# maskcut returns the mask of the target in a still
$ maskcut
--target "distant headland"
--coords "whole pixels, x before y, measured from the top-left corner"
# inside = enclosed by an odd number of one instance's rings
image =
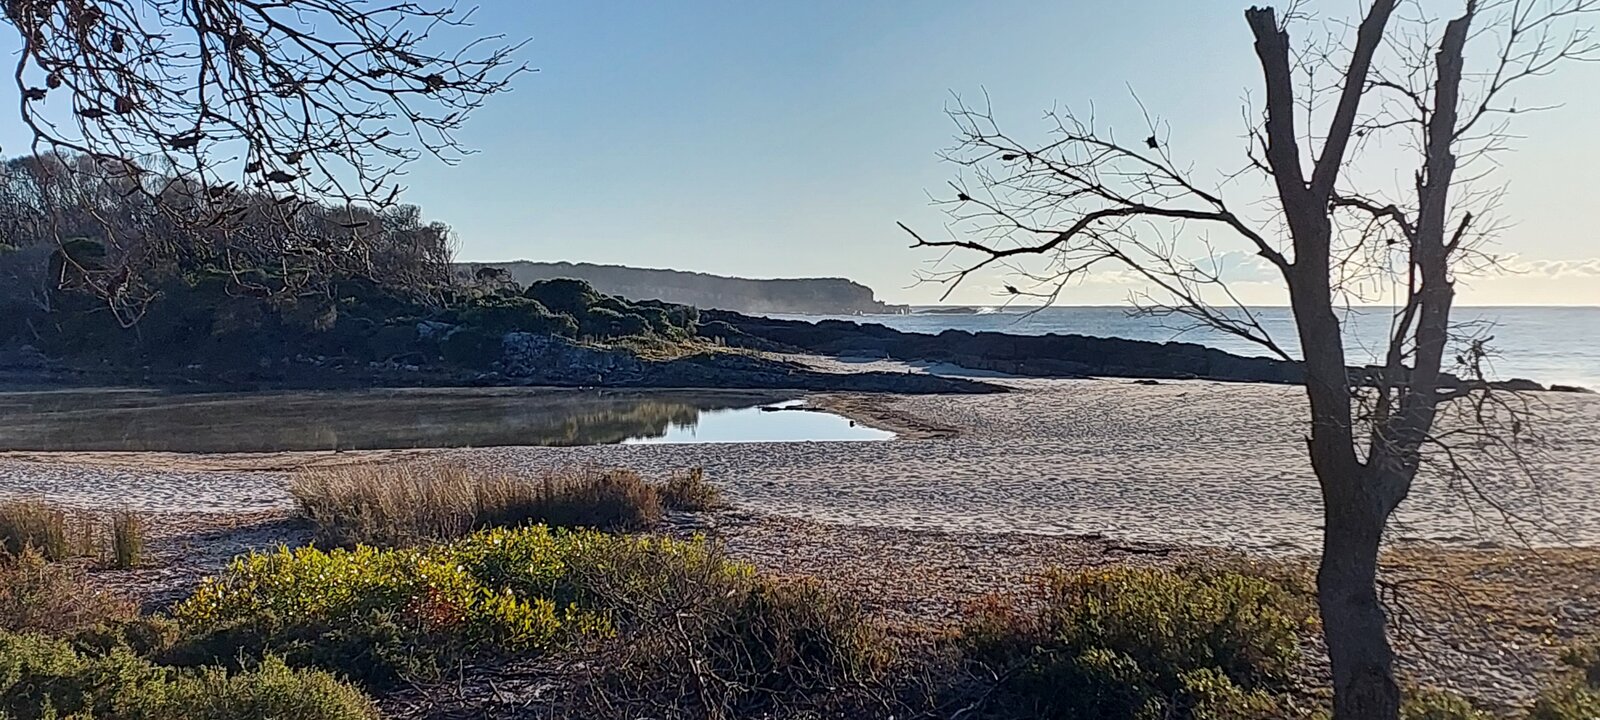
[[[817,315],[892,314],[909,312],[909,307],[880,302],[870,287],[842,278],[749,279],[667,269],[654,269],[584,263],[512,261],[484,263],[458,263],[458,271],[469,275],[484,267],[505,269],[517,283],[525,285],[540,280],[569,278],[585,280],[600,292],[635,300],[653,300],[749,314],[794,314]]]

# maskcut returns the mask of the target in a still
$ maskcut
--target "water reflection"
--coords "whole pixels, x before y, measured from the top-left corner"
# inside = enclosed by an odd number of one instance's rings
[[[564,446],[637,442],[717,442],[851,439],[886,439],[890,434],[850,424],[845,418],[810,412],[761,412],[759,407],[786,400],[790,396],[756,392],[671,392],[538,389],[448,389],[190,394],[151,391],[111,390],[0,393],[0,450],[253,452],[529,445]]]

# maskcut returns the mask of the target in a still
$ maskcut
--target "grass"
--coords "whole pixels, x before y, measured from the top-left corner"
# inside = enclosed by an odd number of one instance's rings
[[[40,500],[16,500],[0,502],[0,549],[9,554],[17,555],[31,548],[47,559],[53,561],[65,560],[73,554],[68,537],[66,513]]]
[[[117,569],[130,569],[138,566],[142,560],[144,545],[144,527],[142,517],[132,512],[121,511],[111,515],[111,566]]]
[[[659,489],[663,505],[669,510],[688,511],[710,511],[723,505],[720,489],[706,480],[703,468],[695,467],[685,472],[675,475],[660,485]]]
[[[390,548],[458,538],[483,528],[533,525],[624,531],[644,530],[658,523],[666,509],[705,509],[718,502],[718,493],[698,469],[659,485],[649,483],[632,471],[586,467],[567,468],[531,478],[502,472],[477,470],[451,464],[411,463],[403,464],[361,465],[303,471],[294,477],[290,490],[303,514],[315,524],[319,544],[349,548],[361,543]]]

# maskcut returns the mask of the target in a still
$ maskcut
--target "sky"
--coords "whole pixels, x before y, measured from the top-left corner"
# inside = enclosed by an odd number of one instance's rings
[[[531,39],[521,57],[537,69],[476,114],[460,140],[481,151],[456,165],[424,164],[412,168],[404,199],[455,228],[462,261],[567,260],[681,269],[751,277],[843,276],[866,283],[888,302],[935,303],[945,288],[915,281],[939,256],[910,248],[897,220],[932,236],[946,236],[946,218],[928,197],[945,195],[958,170],[938,159],[955,134],[945,109],[955,97],[989,100],[1007,130],[1043,136],[1042,112],[1054,106],[1089,106],[1129,134],[1143,130],[1130,91],[1170,124],[1169,149],[1200,177],[1213,179],[1241,165],[1246,95],[1261,92],[1242,0],[1142,0],[1134,2],[887,0],[744,1],[486,0],[476,17],[481,30]],[[1564,103],[1557,111],[1519,117],[1515,151],[1500,156],[1499,177],[1510,185],[1503,214],[1515,222],[1495,249],[1515,271],[1470,280],[1462,290],[1468,304],[1600,304],[1600,228],[1589,211],[1600,199],[1600,62],[1563,67],[1558,76],[1529,85],[1529,105]],[[1115,304],[1126,301],[1131,285],[1124,274],[1107,272],[1068,288],[1059,301],[1068,304]],[[988,275],[957,289],[947,302],[997,303],[1004,278]],[[1283,298],[1269,277],[1241,284],[1246,301],[1273,305]],[[1328,17],[1355,17],[1362,9],[1356,0],[1326,0],[1315,4]],[[17,147],[16,122],[0,115],[0,146]],[[1458,9],[1459,2],[1428,2],[1440,15]],[[13,89],[0,90],[0,107],[14,107]]]

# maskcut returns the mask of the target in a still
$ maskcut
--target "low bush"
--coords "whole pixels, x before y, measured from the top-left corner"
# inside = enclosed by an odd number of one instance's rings
[[[1415,689],[1405,694],[1401,710],[1401,720],[1492,720],[1493,716],[1477,708],[1465,698],[1455,693],[1433,689]]]
[[[0,555],[0,630],[13,632],[32,631],[64,636],[98,627],[110,626],[133,620],[137,615],[137,608],[129,601],[88,584],[77,570],[47,561],[39,551],[29,548],[14,556]]]
[[[722,505],[721,490],[706,480],[703,468],[695,467],[685,472],[673,476],[659,487],[663,507],[670,510],[693,511],[704,511],[717,508]]]
[[[68,537],[66,513],[40,500],[13,500],[0,503],[0,551],[15,555],[29,548],[35,549],[47,559],[54,561],[64,560],[73,553]]]
[[[728,577],[746,576],[748,570],[727,562],[700,543],[625,538],[593,532],[564,532],[537,526],[514,530],[498,529],[481,532],[454,543],[418,549],[381,550],[363,546],[352,551],[305,549],[241,557],[172,610],[184,636],[172,653],[175,661],[192,664],[227,663],[243,652],[247,658],[278,654],[293,664],[333,669],[377,686],[405,677],[426,677],[460,659],[511,653],[538,654],[570,646],[577,638],[614,633],[618,621],[653,613],[648,598],[659,589],[659,578],[676,573]]]
[[[157,666],[121,648],[102,655],[80,653],[64,642],[39,636],[0,632],[0,716],[22,720],[41,720],[63,717],[94,718],[98,720],[252,720],[260,718],[294,718],[298,720],[376,720],[378,713],[369,698],[322,672],[292,670],[272,657],[252,668],[231,675],[216,667],[193,671],[178,671]]]
[[[477,471],[449,464],[392,464],[388,465],[361,465],[301,472],[291,482],[291,491],[303,514],[314,523],[319,543],[346,548],[359,544],[393,547],[458,538],[485,527],[512,527],[539,523],[560,527],[584,527],[608,530],[635,530],[650,527],[660,520],[663,502],[661,492],[632,471],[573,468],[527,479],[503,473]]]
[[[782,716],[808,713],[849,717],[889,695],[888,671],[895,659],[882,631],[859,605],[813,581],[758,577],[747,566],[731,564],[703,544],[640,538],[596,547],[574,558],[568,568],[586,603],[608,608],[619,633],[613,640],[589,644],[584,653],[595,674],[576,696],[577,707],[593,709],[594,716],[623,717],[728,718]]]
[[[960,632],[959,642],[966,658],[1001,680],[991,702],[1009,711],[1045,718],[1276,718],[1293,714],[1282,698],[1301,660],[1300,639],[1314,611],[1275,582],[1222,569],[1187,571],[1118,567],[1051,575],[1038,609],[1027,610],[996,601],[979,606]]]
[[[1592,720],[1600,717],[1600,645],[1590,645],[1574,649],[1565,654],[1562,662],[1569,668],[1538,696],[1529,712],[1529,720]]]

